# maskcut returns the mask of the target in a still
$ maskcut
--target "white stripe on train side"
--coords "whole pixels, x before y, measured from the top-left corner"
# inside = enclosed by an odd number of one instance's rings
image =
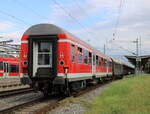
[[[101,77],[109,75],[112,75],[112,73],[108,73],[104,72],[105,73],[68,73],[67,76],[69,78],[76,78],[89,77],[90,78],[94,75],[97,77]],[[57,76],[62,77],[66,76],[65,75],[64,73],[58,73]]]
[[[76,78],[89,77],[90,78],[94,75],[97,77],[101,77],[109,75],[107,76],[111,76],[112,75],[111,71],[110,73],[102,72],[104,73],[68,73],[67,76],[69,78]],[[57,76],[60,77],[65,77],[65,74],[63,73],[58,73]],[[28,77],[28,75],[23,74],[25,73],[20,73],[20,77],[22,78],[23,77]]]
[[[27,40],[23,40],[23,41],[20,42],[22,43],[28,43],[28,41]]]
[[[87,48],[82,45],[80,45],[80,44],[70,40],[66,39],[62,40],[58,40],[58,42],[68,42],[78,46],[82,48],[92,52],[92,50]],[[23,41],[20,42],[22,43],[28,43],[28,41],[27,40],[23,40]],[[98,53],[98,55],[99,55],[99,54]]]
[[[91,51],[91,50],[87,48],[82,45],[80,45],[80,44],[70,40],[58,40],[58,42],[68,42],[78,46],[87,50]]]
[[[58,40],[58,42],[68,42],[74,44],[74,45],[78,45],[78,46],[87,50],[92,51],[83,46],[77,43],[70,40]],[[27,39],[26,41],[24,40],[20,42],[23,43],[28,43]]]

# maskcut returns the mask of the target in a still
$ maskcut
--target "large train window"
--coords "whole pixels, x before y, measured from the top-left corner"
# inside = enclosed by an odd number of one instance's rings
[[[82,61],[82,48],[78,47],[78,63],[80,63],[81,65]]]
[[[74,62],[75,60],[75,46],[73,45],[71,45],[71,61]]]
[[[0,68],[2,71],[3,67],[3,63],[4,62],[0,61]]]
[[[108,67],[107,62],[107,60],[105,60],[105,67]]]
[[[109,62],[109,66],[111,69],[112,65],[112,62]]]
[[[103,58],[101,58],[101,66],[104,66],[104,62],[105,62]]]
[[[95,55],[93,55],[93,65],[95,65],[95,59],[96,61],[95,56]]]
[[[96,66],[99,66],[99,58],[97,54],[96,57]]]
[[[102,66],[102,59],[103,58],[99,57],[99,66]]]
[[[52,55],[52,47],[50,42],[38,42],[38,65],[51,65]]]
[[[88,62],[88,51],[86,50],[84,50],[84,63],[87,64]]]
[[[92,54],[93,53],[89,52],[89,64],[93,63],[92,62]]]

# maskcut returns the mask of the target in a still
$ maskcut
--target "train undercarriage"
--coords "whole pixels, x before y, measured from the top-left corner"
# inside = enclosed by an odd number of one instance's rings
[[[39,91],[44,92],[42,93],[46,96],[54,94],[58,94],[63,95],[70,96],[71,93],[75,93],[87,88],[87,87],[95,85],[99,83],[103,83],[109,80],[115,79],[112,77],[114,76],[109,76],[105,77],[97,78],[93,79],[83,80],[68,82],[70,81],[68,79],[64,79],[62,82],[64,83],[58,83],[54,82],[54,78],[53,81],[49,79],[44,79],[46,80],[40,79],[32,79],[32,83],[30,83],[30,85],[35,91]]]

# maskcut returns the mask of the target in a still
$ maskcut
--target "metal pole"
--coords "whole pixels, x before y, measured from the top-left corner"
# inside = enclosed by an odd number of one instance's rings
[[[142,53],[141,52],[142,48],[141,39],[141,35],[139,41],[140,52],[139,57],[140,55],[140,66],[139,64],[140,71],[140,75],[142,72],[142,61],[141,57]]]
[[[104,55],[106,52],[106,47],[104,43]]]
[[[138,75],[139,68],[138,61],[138,39],[137,37],[136,44],[136,75]]]

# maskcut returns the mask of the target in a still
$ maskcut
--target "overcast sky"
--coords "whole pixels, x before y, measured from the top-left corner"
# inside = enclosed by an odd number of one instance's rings
[[[61,27],[65,29],[84,41],[89,43],[89,44],[103,52],[104,43],[106,46],[106,54],[111,55],[131,55],[131,53],[136,52],[136,44],[132,42],[141,37],[141,54],[143,55],[150,54],[150,37],[149,39],[150,33],[150,1],[148,0],[2,0],[0,6],[0,36],[3,36],[4,38],[0,40],[9,39],[13,39],[15,43],[19,43],[22,35],[26,29],[33,25],[41,23],[49,23],[54,24]]]

